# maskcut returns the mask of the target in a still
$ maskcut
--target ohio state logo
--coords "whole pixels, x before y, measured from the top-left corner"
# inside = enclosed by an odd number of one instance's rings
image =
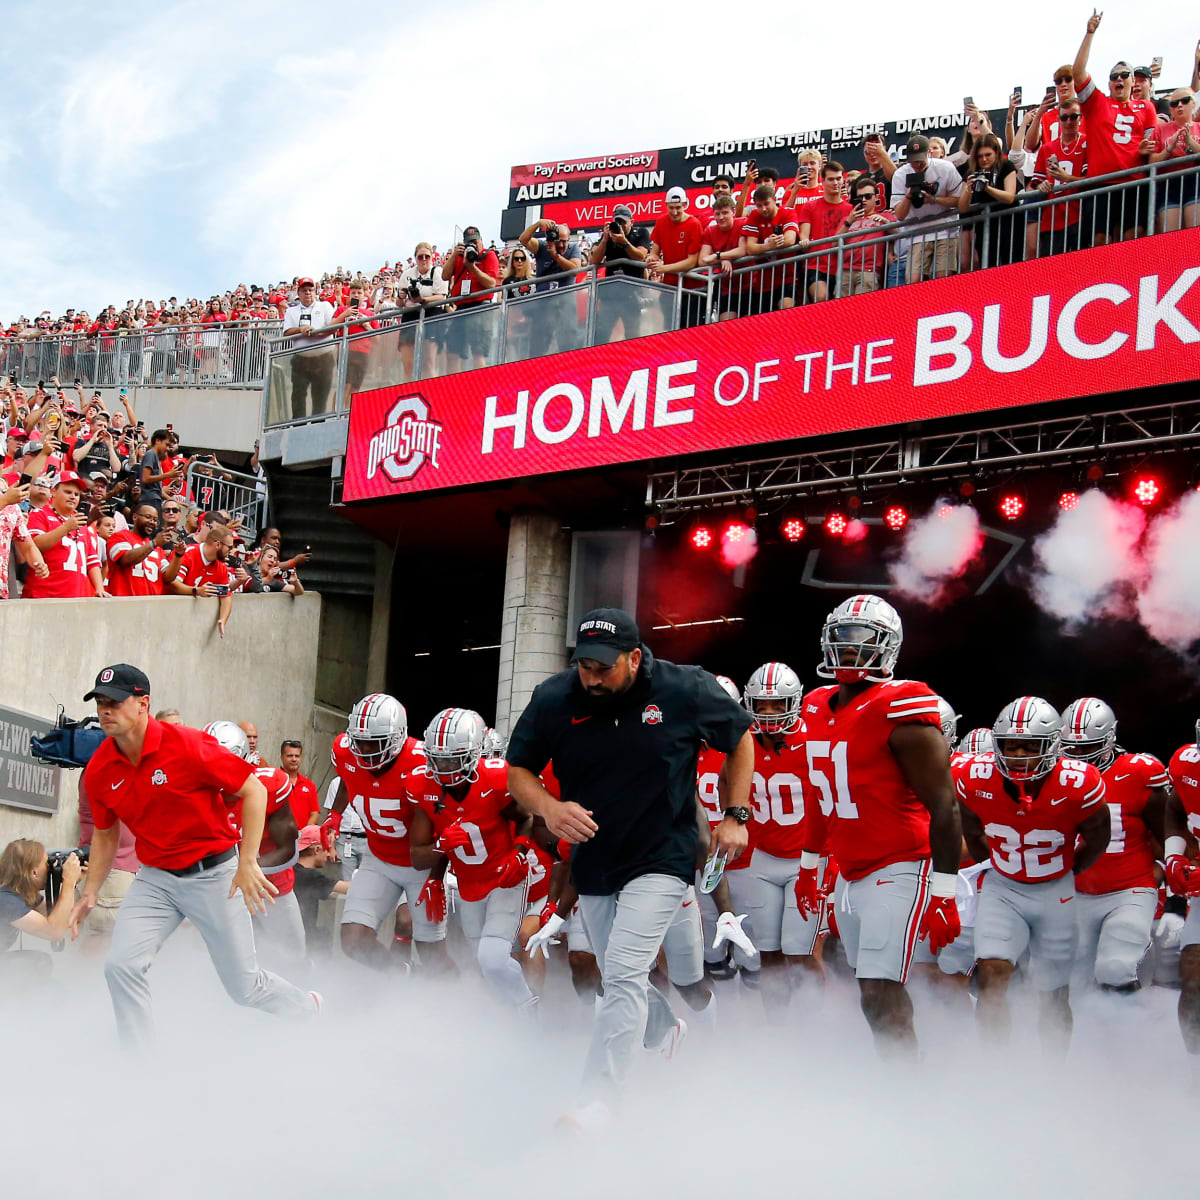
[[[654,725],[661,723],[664,719],[660,709],[656,705],[650,704],[644,709],[642,715],[642,719],[643,723]]]
[[[159,769],[154,772],[151,778],[151,782],[153,785],[160,786],[165,785],[168,781],[167,776],[163,770]]]
[[[114,677],[114,673],[112,669],[106,669],[101,672],[100,681],[102,683],[110,683]]]
[[[410,395],[396,401],[388,413],[382,427],[370,440],[366,478],[371,480],[379,469],[393,482],[402,482],[414,478],[427,462],[434,468],[438,469],[443,427],[441,423],[430,419],[430,410],[427,401],[421,395]]]

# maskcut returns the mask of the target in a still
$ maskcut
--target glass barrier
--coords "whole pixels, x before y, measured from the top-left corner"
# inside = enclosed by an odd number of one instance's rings
[[[336,412],[341,357],[347,344],[340,341],[332,344],[299,350],[288,350],[271,356],[266,392],[265,425],[277,425],[319,417]]]

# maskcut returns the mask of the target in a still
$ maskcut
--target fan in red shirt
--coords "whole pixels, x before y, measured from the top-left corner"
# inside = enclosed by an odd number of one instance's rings
[[[742,314],[741,292],[742,276],[735,281],[732,276],[735,261],[745,257],[744,219],[735,216],[735,202],[729,194],[716,196],[713,207],[714,218],[704,230],[698,261],[699,267],[715,267],[718,275],[718,306],[719,320],[729,320]]]
[[[367,846],[359,868],[351,880],[340,931],[340,943],[347,956],[375,969],[388,970],[398,961],[378,944],[377,931],[385,921],[391,922],[398,904],[405,898],[411,911],[414,941],[419,944],[422,966],[445,972],[453,968],[445,945],[445,898],[441,880],[431,880],[429,870],[413,866],[410,826],[414,813],[406,788],[407,775],[424,761],[424,749],[416,739],[409,737],[405,707],[390,694],[372,693],[358,701],[350,712],[346,732],[334,740],[331,757],[340,784],[322,831],[330,845],[339,834],[343,812],[352,801],[365,826]]]
[[[1158,119],[1153,103],[1132,98],[1132,69],[1123,60],[1114,65],[1109,74],[1110,92],[1107,96],[1099,91],[1087,68],[1092,39],[1101,22],[1102,14],[1094,12],[1087,22],[1087,30],[1072,68],[1075,87],[1087,128],[1086,172],[1093,182],[1099,177],[1140,165],[1149,154],[1149,146],[1143,154],[1143,140],[1149,138]],[[1097,198],[1095,245],[1144,235],[1150,217],[1149,200],[1144,188],[1126,187],[1122,191]],[[1127,176],[1107,183],[1125,183],[1138,176]]]
[[[235,535],[226,525],[214,525],[209,529],[202,544],[189,546],[183,556],[177,575],[170,585],[174,593],[198,598],[219,597],[217,627],[222,638],[232,609],[232,592],[227,558],[233,548]]]
[[[652,229],[650,251],[645,261],[648,270],[662,274],[662,282],[671,287],[678,285],[680,275],[696,267],[703,242],[704,231],[699,219],[687,213],[688,197],[683,187],[673,187],[665,194],[666,215],[659,217]],[[685,288],[681,299],[680,328],[687,328],[698,323],[702,314],[702,296],[687,291],[700,286],[698,281],[684,280]],[[669,322],[675,299],[675,295],[663,295],[663,313]]]
[[[1087,174],[1087,140],[1081,133],[1082,118],[1079,103],[1073,100],[1062,105],[1060,111],[1063,133],[1060,139],[1044,141],[1038,153],[1033,184],[1047,194],[1079,189],[1080,180]],[[1039,220],[1038,254],[1042,257],[1055,253],[1082,248],[1081,202],[1070,201],[1042,208]]]
[[[103,668],[86,699],[96,699],[100,725],[106,737],[89,762],[84,779],[95,825],[86,884],[70,918],[73,938],[94,906],[118,850],[122,824],[134,835],[137,857],[142,865],[119,909],[105,972],[120,1033],[125,1039],[145,1046],[154,1032],[147,975],[162,944],[186,918],[199,930],[227,993],[238,1003],[280,1015],[313,1018],[321,999],[258,967],[250,912],[264,910],[276,891],[256,861],[267,811],[265,789],[243,760],[197,729],[160,723],[150,716],[150,684],[143,672],[127,663]],[[245,829],[240,841],[230,822],[224,796],[236,793],[242,803]],[[246,907],[230,901],[240,890]]]
[[[1024,696],[1007,705],[993,725],[995,751],[957,769],[955,781],[967,847],[980,862],[989,857],[993,868],[980,892],[975,928],[979,989],[977,1015],[982,1032],[992,1040],[1007,1040],[1012,1025],[1006,992],[1015,967],[1029,949],[1033,988],[1041,995],[1039,1029],[1047,1049],[1064,1053],[1073,1027],[1068,990],[1076,949],[1075,878],[1098,860],[1111,839],[1104,781],[1095,765],[1061,757],[1061,719],[1056,709],[1040,697]]]
[[[1064,709],[1061,739],[1065,754],[1096,766],[1104,780],[1111,827],[1109,844],[1097,863],[1076,876],[1076,917],[1080,939],[1075,958],[1079,972],[1108,991],[1129,992],[1139,990],[1138,969],[1149,948],[1158,902],[1158,885],[1154,871],[1159,846],[1165,841],[1164,818],[1171,787],[1166,767],[1153,755],[1125,752],[1116,745],[1117,719],[1110,706],[1096,697],[1083,697]]]
[[[746,216],[743,230],[746,240],[746,251],[748,255],[763,256],[768,263],[791,257],[785,252],[796,245],[799,235],[799,220],[795,211],[778,205],[773,184],[765,183],[758,186],[753,193],[754,209]],[[756,312],[765,312],[788,308],[794,305],[794,264],[789,261],[768,269],[759,263]]]
[[[836,235],[843,222],[853,213],[853,205],[844,197],[842,189],[845,173],[842,164],[831,160],[821,169],[823,195],[805,203],[798,213],[800,226],[798,244],[802,249],[807,247],[810,241],[825,239]],[[836,290],[836,281],[833,277],[836,270],[837,257],[835,253],[828,253],[806,262],[804,268],[807,295],[811,301],[826,300]]]
[[[346,337],[350,338],[379,327],[379,321],[365,319],[374,315],[362,285],[357,284],[350,285],[348,302],[337,308],[327,328],[344,327]],[[359,391],[369,363],[372,343],[371,339],[363,339],[348,342],[349,356],[347,363],[347,393],[352,396]]]
[[[511,951],[524,916],[528,886],[528,863],[514,832],[514,823],[527,820],[507,791],[507,763],[502,759],[481,759],[486,724],[476,711],[451,707],[435,715],[424,733],[426,764],[416,767],[408,777],[407,798],[413,807],[412,846],[414,865],[430,867],[436,878],[452,864],[461,898],[457,907],[465,935],[474,948],[482,976],[499,999],[518,1008],[537,1004]]]
[[[831,611],[822,630],[823,663],[817,674],[838,680],[835,686],[816,689],[804,698],[806,784],[818,797],[806,814],[807,845],[801,859],[795,894],[802,910],[817,912],[820,900],[819,863],[822,850],[837,859],[840,870],[835,896],[839,934],[859,982],[861,1006],[878,1044],[916,1051],[911,1003],[904,986],[918,940],[927,940],[934,956],[959,935],[961,925],[955,901],[962,836],[936,695],[923,683],[892,679],[903,637],[901,620],[892,605],[874,595],[857,595]]]
[[[99,560],[93,551],[90,559],[85,534],[87,520],[78,513],[79,500],[83,490],[83,482],[75,472],[65,471],[59,477],[52,491],[50,504],[30,513],[27,522],[29,530],[49,569],[47,577],[31,575],[26,582],[23,598],[81,598],[94,596],[96,591],[89,579],[89,568],[99,568]]]
[[[159,518],[158,511],[151,505],[143,504],[134,511],[132,527],[128,530],[116,532],[108,539],[107,548],[108,570],[107,590],[111,596],[119,597],[163,595],[162,556],[154,551],[166,551],[173,541],[171,535],[164,533],[156,534]]]

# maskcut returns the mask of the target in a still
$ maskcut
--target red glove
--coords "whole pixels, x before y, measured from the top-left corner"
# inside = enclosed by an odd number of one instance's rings
[[[544,927],[557,913],[557,906],[554,902],[547,900],[545,906],[539,915],[539,928]]]
[[[444,886],[441,880],[428,878],[425,883],[418,897],[418,903],[424,906],[426,917],[431,923],[439,924],[446,919],[446,900]]]
[[[956,874],[934,872],[932,878],[933,894],[922,917],[919,928],[919,941],[928,939],[930,952],[935,955],[957,938],[961,932],[961,921],[955,898]]]
[[[1183,855],[1176,854],[1168,857],[1165,863],[1165,881],[1170,890],[1180,896],[1189,897],[1200,894],[1200,869]]]
[[[819,915],[823,898],[818,881],[819,867],[819,856],[814,852],[806,852],[801,854],[801,863],[795,886],[795,895],[797,906],[800,912],[807,917]]]
[[[456,822],[446,828],[438,840],[435,848],[443,853],[448,855],[456,849],[468,847],[471,843],[471,839],[460,823]]]
[[[526,879],[528,872],[528,866],[523,855],[515,849],[501,864],[497,869],[497,886],[501,888],[509,888],[517,886]]]
[[[1164,915],[1167,895],[1167,890],[1164,885],[1160,885],[1157,890],[1157,905],[1154,920],[1156,921]]]
[[[343,813],[338,811],[331,811],[330,815],[321,826],[321,838],[323,847],[330,852],[333,848],[333,842],[339,835],[343,817]]]

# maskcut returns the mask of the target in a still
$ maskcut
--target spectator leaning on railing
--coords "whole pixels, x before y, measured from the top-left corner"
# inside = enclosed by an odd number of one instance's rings
[[[1055,124],[1057,136],[1044,140],[1038,153],[1033,186],[1048,196],[1057,196],[1070,190],[1078,192],[1080,183],[1086,174],[1086,139],[1081,133],[1082,121],[1080,103],[1073,98],[1060,103]],[[1081,202],[1075,201],[1044,206],[1038,215],[1038,235],[1036,252],[1039,257],[1082,248]]]
[[[203,544],[190,546],[183,554],[177,576],[170,584],[171,590],[177,595],[190,595],[196,598],[219,597],[217,627],[222,639],[232,608],[232,584],[227,559],[234,546],[234,533],[226,526],[218,525],[209,529]]]
[[[798,213],[799,227],[798,245],[803,249],[812,241],[831,237],[850,214],[853,207],[843,194],[844,167],[836,161],[828,161],[821,168],[821,194],[807,201]],[[808,298],[813,301],[822,301],[836,293],[837,280],[833,277],[837,270],[837,255],[831,252],[807,263],[805,275]]]
[[[911,283],[925,279],[948,276],[957,272],[959,255],[959,232],[956,221],[950,223],[952,210],[957,209],[962,180],[954,166],[947,159],[930,159],[929,154],[929,138],[917,134],[906,144],[907,161],[892,175],[891,186],[892,209],[901,225],[912,234],[907,255],[907,281]],[[923,228],[936,224],[938,228],[925,233]]]
[[[871,176],[861,175],[854,183],[851,197],[853,205],[849,213],[845,215],[837,232],[845,234],[863,234],[848,239],[840,283],[840,294],[845,296],[875,291],[881,286],[887,258],[887,250],[880,229],[894,223],[896,218],[890,210],[879,211],[878,189]]]
[[[292,411],[293,418],[300,419],[309,415],[309,394],[312,399],[312,413],[317,414],[327,412],[337,354],[328,345],[329,333],[323,332],[334,316],[333,304],[316,298],[315,283],[311,277],[303,277],[297,281],[297,301],[287,308],[283,320],[283,336],[297,338],[297,346],[308,344],[309,348],[293,354],[291,359]]]
[[[743,231],[745,221],[735,216],[736,205],[731,195],[727,192],[715,197],[713,205],[713,219],[705,229],[698,261],[700,267],[714,267],[718,276],[717,289],[717,302],[718,320],[725,321],[743,314],[740,289],[735,296],[731,280],[734,262],[746,256],[746,241]]]
[[[674,289],[680,274],[695,269],[703,240],[703,227],[697,218],[687,213],[688,199],[686,191],[681,187],[671,187],[665,196],[666,214],[657,220],[651,233],[651,244],[646,263],[648,269],[663,276],[661,281]],[[681,297],[680,328],[687,328],[700,322],[704,296],[698,291],[685,289]],[[664,316],[669,316],[674,306],[674,296],[664,295],[662,299]]]
[[[448,286],[448,293],[454,309],[461,312],[492,301],[493,296],[479,297],[479,293],[488,292],[499,284],[501,274],[498,256],[494,250],[484,250],[479,229],[469,225],[463,232],[463,239],[447,257],[441,273]],[[469,320],[459,319],[448,323],[445,335],[445,348],[450,372],[463,371],[468,360],[476,369],[486,366],[491,352],[492,324],[481,315]]]
[[[1200,123],[1195,120],[1196,103],[1193,88],[1177,88],[1169,98],[1170,122],[1157,124],[1153,130],[1149,162],[1169,164],[1171,159],[1200,153]],[[1200,191],[1197,172],[1182,176],[1176,173],[1179,169],[1166,165],[1160,173],[1161,184],[1157,209],[1156,226],[1159,232],[1196,227],[1200,210]]]
[[[748,255],[762,258],[763,267],[757,273],[757,288],[745,297],[751,312],[766,312],[793,307],[794,263],[767,266],[795,246],[799,235],[799,219],[794,209],[778,206],[775,186],[771,182],[758,185],[753,195],[754,207],[744,220],[743,230]]]

